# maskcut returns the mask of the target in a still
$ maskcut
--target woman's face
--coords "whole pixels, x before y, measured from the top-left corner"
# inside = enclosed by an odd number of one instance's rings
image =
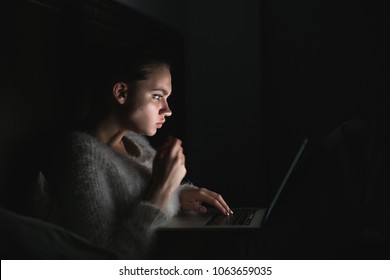
[[[125,128],[134,131],[143,135],[152,136],[157,132],[157,129],[162,127],[166,117],[170,116],[172,113],[168,105],[168,98],[172,92],[171,77],[169,69],[163,66],[156,66],[152,71],[151,76],[146,80],[138,81],[134,91],[129,93],[125,103],[124,122]]]

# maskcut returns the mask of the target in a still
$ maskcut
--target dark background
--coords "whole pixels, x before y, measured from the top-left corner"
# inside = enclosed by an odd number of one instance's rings
[[[157,1],[21,1],[2,1],[2,28],[0,103],[1,204],[19,212],[27,211],[31,186],[38,171],[41,154],[61,130],[65,129],[76,120],[83,101],[75,101],[83,87],[85,68],[84,58],[86,52],[97,45],[113,46],[143,40],[158,44],[174,57],[172,108],[174,114],[158,136],[150,140],[158,146],[168,133],[183,138],[187,162],[188,178],[197,184],[220,192],[231,205],[265,205],[280,182],[303,137],[308,137],[314,142],[319,141],[340,123],[352,118],[377,118],[386,108],[388,101],[388,38],[389,22],[384,5],[375,2],[306,0],[186,1],[175,0]]]
[[[379,119],[388,107],[389,22],[386,12],[386,5],[377,1],[342,1],[306,0],[292,1],[280,0],[215,1],[181,1],[177,0],[155,1],[132,1],[120,0],[124,4],[177,30],[183,36],[185,51],[185,132],[184,139],[189,178],[199,185],[209,186],[221,192],[227,200],[234,204],[267,204],[274,190],[280,183],[302,139],[307,136],[314,145],[343,122],[352,119]],[[173,118],[184,117],[176,114]]]

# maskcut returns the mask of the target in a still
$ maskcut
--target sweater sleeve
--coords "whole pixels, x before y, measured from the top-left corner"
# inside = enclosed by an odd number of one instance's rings
[[[165,211],[168,217],[171,217],[177,214],[180,210],[181,205],[180,204],[180,194],[183,190],[191,188],[194,189],[198,188],[190,182],[188,182],[181,184],[181,185],[176,191],[169,202],[167,209]]]
[[[102,154],[92,148],[81,151],[69,149],[66,155],[65,165],[57,183],[56,196],[60,218],[60,223],[65,227],[81,235],[96,244],[102,245],[112,251],[117,253],[119,258],[128,259],[141,258],[145,257],[151,244],[156,227],[168,219],[168,215],[149,203],[143,202],[136,197],[128,205],[117,201],[122,198],[113,192],[116,186],[108,174],[104,164],[106,160]]]

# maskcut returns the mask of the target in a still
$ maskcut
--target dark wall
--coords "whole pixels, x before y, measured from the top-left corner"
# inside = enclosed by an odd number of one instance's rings
[[[363,4],[355,1],[300,1],[293,3],[286,1],[263,1],[262,21],[263,25],[262,33],[264,52],[263,72],[265,86],[264,96],[283,96],[280,100],[275,98],[273,104],[279,107],[279,115],[291,127],[305,126],[300,129],[306,129],[305,133],[315,136],[320,135],[341,121],[353,117],[372,117],[380,103],[380,99],[386,90],[388,63],[388,21],[387,16],[381,11],[384,7],[371,2]],[[301,104],[297,109],[294,104]],[[322,132],[320,126],[324,127]]]
[[[263,181],[263,176],[261,146],[263,136],[262,127],[261,111],[262,103],[260,66],[261,68],[260,13],[259,1],[253,0],[239,2],[231,0],[225,1],[189,1],[188,14],[189,27],[186,35],[187,57],[186,63],[187,69],[187,129],[188,137],[185,149],[188,160],[188,170],[190,178],[198,185],[207,187],[221,193],[231,206],[266,204],[265,194],[268,187]]]
[[[0,193],[1,205],[22,213],[28,209],[33,190],[32,183],[36,177],[39,168],[38,164],[40,155],[38,145],[42,142],[50,143],[51,138],[38,140],[38,135],[43,135],[48,127],[53,127],[58,120],[56,104],[57,97],[55,83],[57,77],[56,72],[52,70],[56,67],[57,53],[55,35],[56,24],[48,24],[48,13],[44,12],[40,6],[32,5],[27,1],[4,1],[2,5],[2,31],[0,94],[0,122],[1,126],[0,147]]]
[[[292,1],[278,0],[274,1],[262,0],[261,5],[262,88],[261,92],[263,100],[262,115],[265,136],[263,148],[269,163],[264,167],[269,168],[269,179],[275,181],[283,175],[278,169],[279,163],[288,160],[282,155],[289,154],[296,148],[296,144],[305,136],[315,142],[321,139],[337,126],[348,119],[376,119],[386,111],[388,99],[389,55],[389,21],[384,4],[374,1],[338,1],[306,0]]]

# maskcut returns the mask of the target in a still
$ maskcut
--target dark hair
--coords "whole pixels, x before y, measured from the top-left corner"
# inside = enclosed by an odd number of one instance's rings
[[[116,82],[125,82],[128,86],[130,90],[134,89],[138,81],[145,80],[149,78],[152,73],[154,67],[164,66],[171,70],[171,63],[169,57],[158,51],[147,48],[143,48],[131,46],[112,49],[109,51],[95,51],[89,58],[88,64],[90,69],[87,80],[87,88],[85,88],[84,106],[81,123],[84,128],[89,127],[99,121],[106,116],[110,109],[109,105],[112,101],[112,89]]]
[[[134,55],[128,55],[116,57],[114,55],[113,60],[120,61],[122,60],[125,63],[115,63],[114,69],[112,69],[111,75],[112,82],[125,81],[129,82],[136,81],[144,80],[148,78],[151,74],[152,68],[156,66],[164,66],[170,68],[170,64],[167,59],[163,57],[158,54],[147,51],[141,51],[143,52],[138,52]]]

